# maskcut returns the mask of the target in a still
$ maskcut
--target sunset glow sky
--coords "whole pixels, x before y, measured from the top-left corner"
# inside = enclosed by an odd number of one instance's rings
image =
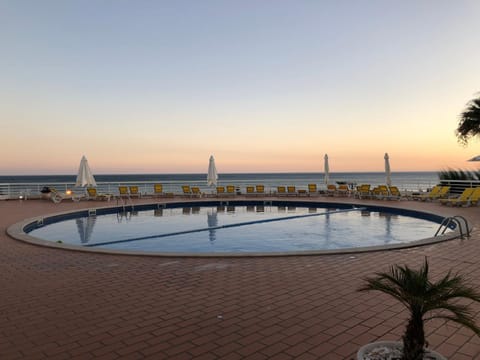
[[[214,154],[219,172],[323,172],[323,155],[328,152],[331,172],[356,171],[383,171],[385,151],[389,153],[392,171],[436,171],[448,168],[477,169],[480,164],[465,161],[480,153],[480,141],[474,140],[466,148],[458,144],[454,132],[466,103],[480,92],[480,49],[478,42],[480,0],[395,2],[375,0],[303,1],[228,1],[148,1],[0,0],[0,116],[1,120],[0,175],[25,174],[75,174],[82,155],[87,157],[94,173],[206,173],[209,156]]]

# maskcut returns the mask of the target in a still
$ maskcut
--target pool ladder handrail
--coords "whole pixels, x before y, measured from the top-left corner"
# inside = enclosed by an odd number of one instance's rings
[[[446,230],[451,227],[452,224],[455,224],[455,227],[458,226],[460,234],[460,238],[464,240],[464,235],[463,230],[462,223],[465,228],[466,232],[466,237],[469,238],[470,236],[470,231],[467,220],[462,216],[458,215],[454,215],[456,216],[448,217],[444,218],[442,222],[436,232],[434,236],[435,237],[439,235],[439,232],[441,235],[445,234]]]

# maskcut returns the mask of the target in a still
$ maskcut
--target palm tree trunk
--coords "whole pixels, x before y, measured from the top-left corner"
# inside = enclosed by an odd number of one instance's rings
[[[405,333],[403,337],[403,343],[404,347],[403,352],[403,360],[423,360],[425,342],[424,325],[422,316],[420,312],[412,315],[407,325]]]

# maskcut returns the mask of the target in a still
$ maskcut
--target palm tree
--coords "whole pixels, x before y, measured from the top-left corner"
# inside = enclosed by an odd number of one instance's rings
[[[480,135],[480,97],[479,97],[470,101],[464,111],[462,112],[458,126],[455,132],[457,137],[460,142],[466,145],[471,138],[477,135]]]
[[[462,298],[480,302],[480,294],[471,287],[466,285],[464,279],[460,274],[452,275],[450,270],[446,276],[433,283],[429,278],[429,268],[427,258],[425,258],[425,262],[419,270],[413,270],[406,266],[393,265],[387,273],[380,272],[375,274],[375,277],[365,279],[366,283],[359,291],[377,290],[390,295],[401,302],[410,311],[410,315],[403,338],[403,360],[419,360],[423,359],[425,344],[424,322],[436,318],[440,318],[453,321],[471,329],[480,336],[480,329],[474,322],[473,314],[467,305],[460,304],[454,300]]]

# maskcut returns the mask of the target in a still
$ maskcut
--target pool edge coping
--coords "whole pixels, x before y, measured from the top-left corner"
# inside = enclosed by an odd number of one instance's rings
[[[438,236],[416,240],[404,244],[381,245],[342,249],[316,250],[277,252],[253,252],[237,253],[229,252],[213,253],[177,252],[154,252],[136,251],[116,250],[86,247],[56,242],[35,237],[24,232],[25,227],[37,221],[52,217],[60,216],[93,209],[111,209],[119,206],[101,206],[80,210],[72,210],[48,214],[48,215],[32,217],[13,224],[7,227],[6,234],[13,239],[32,245],[69,251],[110,255],[137,256],[162,257],[203,258],[232,258],[265,257],[311,256],[356,254],[361,253],[399,250],[423,246],[430,245],[460,238],[460,232],[456,231]],[[392,209],[392,211],[405,210],[409,209],[379,205],[352,203],[340,203],[343,205],[378,207]],[[443,216],[432,212],[413,210],[415,212],[436,216]],[[206,201],[192,199],[188,203],[201,203]],[[282,198],[282,202],[298,202],[298,199],[284,200]],[[167,202],[170,204],[183,203],[184,201]],[[157,205],[162,203],[149,203],[141,205]]]

